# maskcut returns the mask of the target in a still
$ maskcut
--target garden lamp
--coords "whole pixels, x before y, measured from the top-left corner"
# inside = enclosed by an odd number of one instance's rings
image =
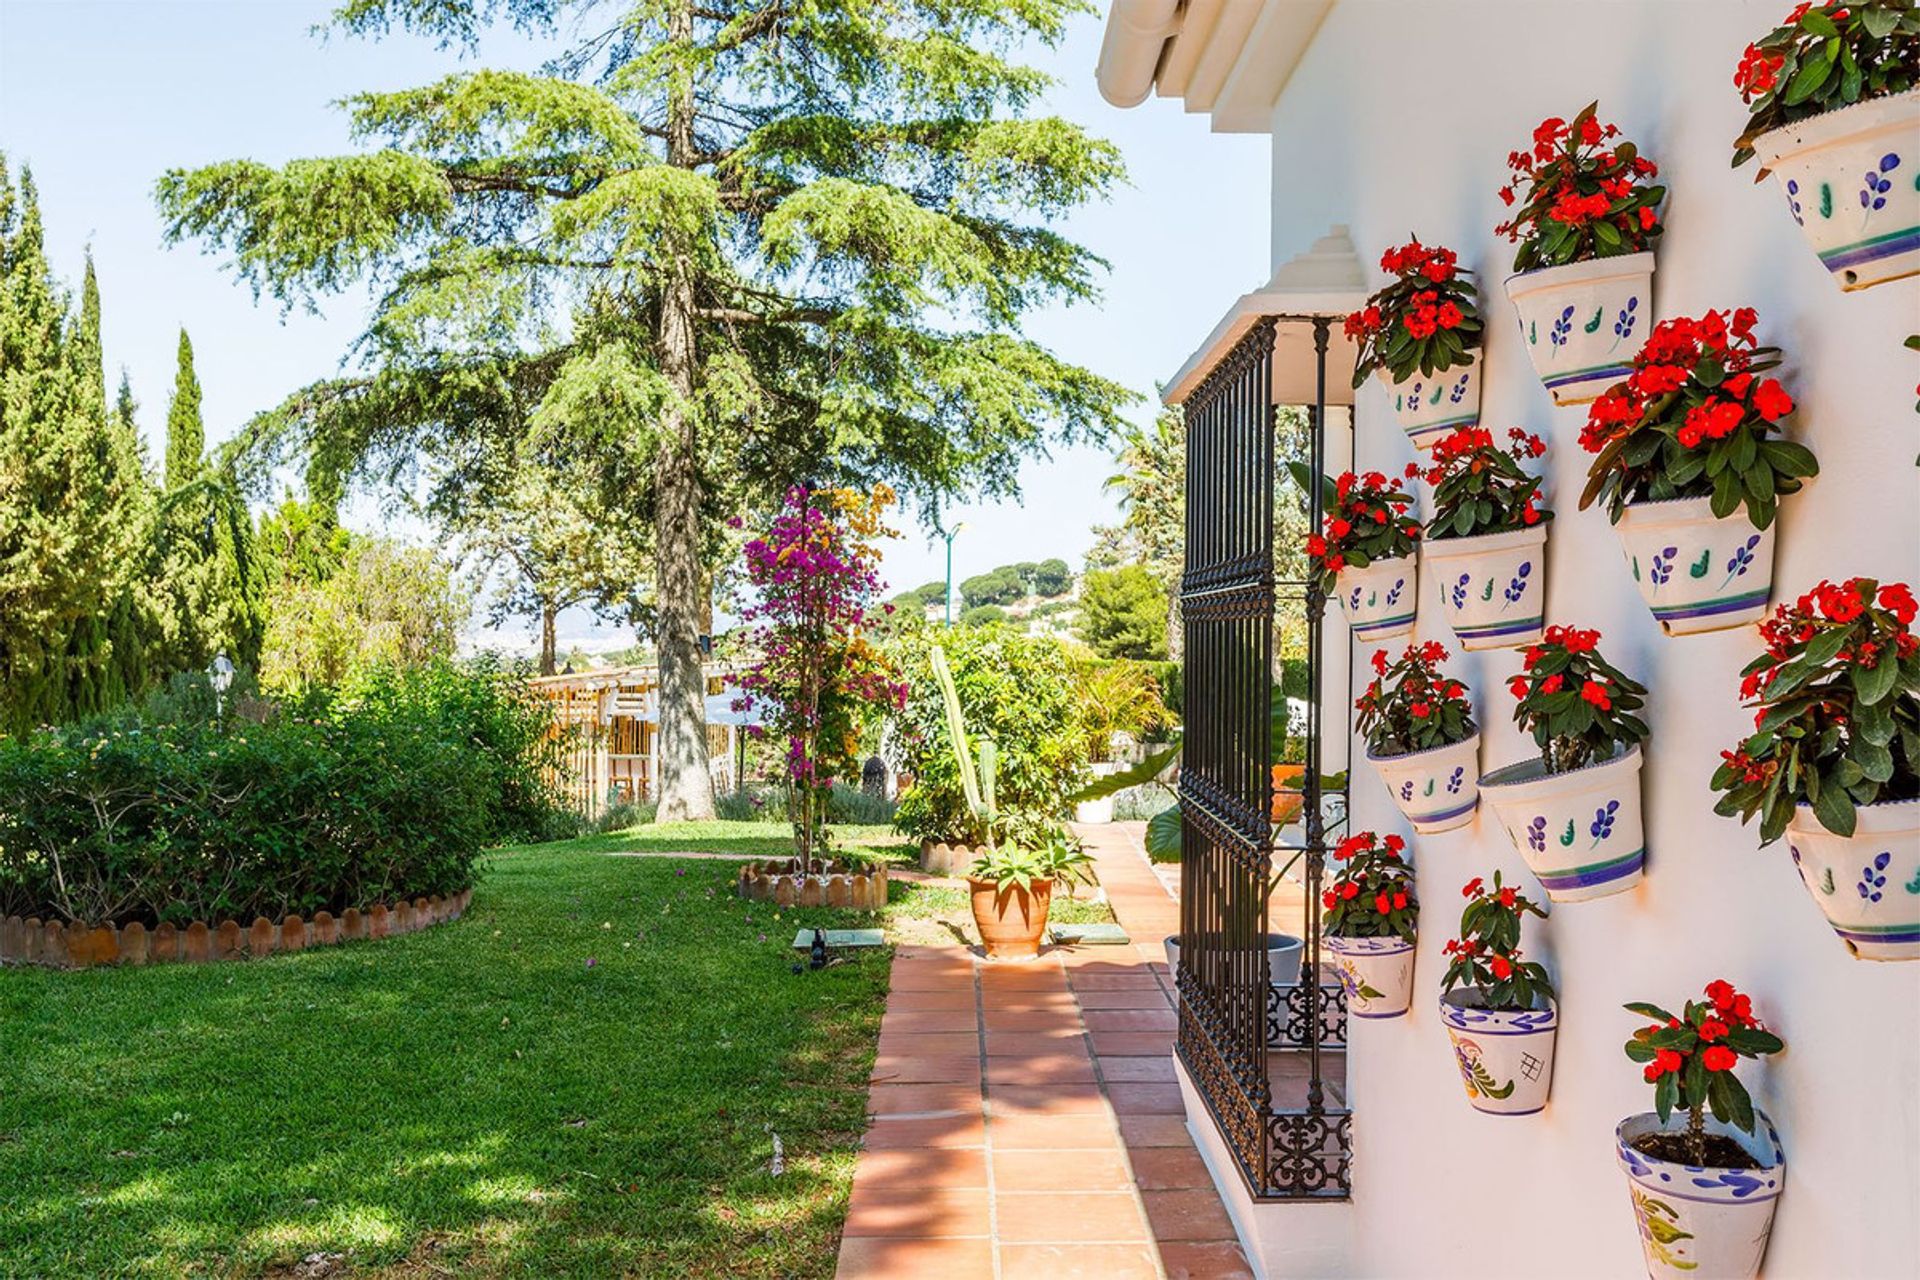
[[[945,606],[945,625],[951,627],[953,619],[952,601],[953,597],[952,548],[954,538],[968,527],[967,521],[962,521],[944,533],[946,548],[946,583]]]

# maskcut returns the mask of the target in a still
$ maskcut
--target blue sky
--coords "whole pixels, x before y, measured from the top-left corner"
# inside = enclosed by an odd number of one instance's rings
[[[91,245],[103,291],[103,336],[110,370],[125,365],[142,406],[141,423],[157,457],[180,325],[193,335],[210,440],[224,439],[251,415],[307,381],[333,373],[364,319],[364,297],[338,298],[319,316],[280,313],[191,247],[166,248],[151,200],[153,180],[166,168],[244,157],[271,162],[350,149],[343,116],[332,104],[352,92],[419,84],[463,65],[456,56],[407,37],[378,42],[314,33],[331,8],[323,1],[0,0],[0,150],[35,170],[56,270],[77,284],[84,250]],[[1154,100],[1125,113],[1103,103],[1092,82],[1102,26],[1089,14],[1058,50],[1035,49],[1030,59],[1062,80],[1050,108],[1121,145],[1131,179],[1108,203],[1084,208],[1061,227],[1113,264],[1101,305],[1038,313],[1027,331],[1059,353],[1139,391],[1135,417],[1149,416],[1155,379],[1169,375],[1235,296],[1263,280],[1268,256],[1268,157],[1265,137],[1218,136],[1174,102]],[[1011,561],[1060,556],[1077,565],[1093,524],[1112,519],[1113,506],[1100,487],[1112,464],[1105,449],[1074,449],[1024,467],[1022,502],[961,508],[970,527],[955,543],[955,578]],[[885,576],[901,590],[942,576],[942,549],[930,534],[910,527],[887,554]],[[508,37],[486,47],[478,62],[527,66],[539,61],[540,47]],[[620,642],[619,628],[593,627],[585,616],[564,619],[563,638],[597,647]],[[364,529],[380,523],[372,504],[359,504],[347,521]],[[529,633],[511,627],[495,642],[519,648]]]

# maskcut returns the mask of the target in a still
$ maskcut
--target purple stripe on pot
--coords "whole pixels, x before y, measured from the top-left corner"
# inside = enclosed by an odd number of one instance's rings
[[[1630,371],[1630,365],[1618,364],[1589,369],[1572,371],[1543,378],[1544,385],[1550,389],[1592,381],[1617,381],[1627,376]]]
[[[1835,932],[1843,938],[1864,943],[1899,944],[1920,942],[1920,923],[1913,926],[1895,926],[1882,930],[1844,928],[1838,925],[1833,926]]]
[[[1406,432],[1413,441],[1420,442],[1429,437],[1449,434],[1461,428],[1477,425],[1480,416],[1476,413],[1465,416],[1425,425],[1410,429]]]
[[[1455,634],[1462,638],[1482,638],[1521,633],[1539,629],[1543,626],[1544,618],[1537,615],[1532,618],[1477,626],[1454,626]]]
[[[1876,240],[1826,251],[1819,256],[1830,271],[1837,272],[1869,262],[1920,249],[1920,227],[1916,227]]]
[[[1425,813],[1417,815],[1409,815],[1410,820],[1416,822],[1432,822],[1454,817],[1471,811],[1477,807],[1478,796],[1465,804],[1449,809],[1432,813]]]
[[[1362,1013],[1352,1009],[1348,1009],[1348,1016],[1371,1020],[1387,1020],[1406,1016],[1408,1010],[1404,1008],[1396,1011],[1385,1013]]]
[[[1657,619],[1664,620],[1718,615],[1765,604],[1770,596],[1770,587],[1756,591],[1694,605],[1680,607],[1655,605],[1651,608]]]
[[[1639,849],[1622,858],[1595,865],[1570,874],[1554,874],[1536,873],[1536,877],[1546,889],[1568,889],[1606,883],[1629,876],[1641,870],[1644,863],[1644,849]]]

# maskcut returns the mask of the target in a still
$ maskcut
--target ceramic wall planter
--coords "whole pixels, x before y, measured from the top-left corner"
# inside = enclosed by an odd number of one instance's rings
[[[1336,578],[1336,593],[1356,639],[1368,644],[1412,632],[1417,610],[1417,555],[1410,555],[1375,561],[1364,567],[1341,569]]]
[[[1752,144],[1759,161],[1784,191],[1790,212],[1817,254],[1843,290],[1853,291],[1920,272],[1920,88],[1826,112],[1758,136]]]
[[[1506,532],[1458,538],[1424,537],[1420,553],[1429,587],[1438,593],[1444,613],[1462,647],[1467,650],[1521,647],[1538,641],[1543,633],[1546,524]]]
[[[1683,1132],[1687,1124],[1686,1112],[1676,1111],[1664,1125],[1651,1111],[1627,1118],[1616,1128],[1616,1159],[1626,1178],[1650,1280],[1749,1280],[1758,1274],[1770,1234],[1775,1205],[1784,1187],[1784,1156],[1777,1133],[1764,1113],[1756,1112],[1754,1133],[1748,1134],[1709,1118],[1708,1131],[1734,1139],[1763,1166],[1753,1171],[1679,1165],[1631,1148],[1632,1140],[1656,1132]]]
[[[1806,887],[1839,938],[1859,959],[1889,961],[1920,959],[1920,799],[1877,803],[1858,808],[1855,835],[1845,837],[1833,834],[1820,825],[1807,804],[1799,805],[1786,830],[1790,853]]]
[[[1460,743],[1400,755],[1384,756],[1367,753],[1398,808],[1411,822],[1417,834],[1430,834],[1452,830],[1471,822],[1479,799],[1478,783],[1480,734],[1476,733]]]
[[[1777,521],[1764,530],[1755,529],[1743,509],[1725,518],[1713,517],[1708,496],[1627,504],[1616,527],[1638,589],[1664,631],[1671,635],[1691,634],[1745,625],[1765,616],[1772,585],[1773,555]]]
[[[1640,790],[1641,753],[1637,745],[1607,760],[1560,774],[1549,774],[1538,758],[1493,771],[1479,779],[1482,793],[1540,884],[1554,903],[1577,902],[1611,895],[1634,887],[1642,877],[1645,857]]]
[[[1349,1015],[1369,1019],[1386,1019],[1404,1016],[1411,1004],[1415,946],[1396,937],[1373,938],[1325,937],[1322,943],[1333,960],[1337,976],[1345,994]]]
[[[1558,405],[1579,405],[1597,399],[1609,386],[1627,376],[1630,362],[1651,327],[1653,252],[1594,259],[1517,274],[1506,279],[1506,290],[1516,309],[1522,337],[1536,371]]]
[[[1544,1109],[1550,1089],[1558,1011],[1550,1000],[1531,1010],[1492,1010],[1481,1007],[1480,991],[1466,987],[1442,994],[1439,1009],[1468,1098],[1475,1110],[1494,1115],[1530,1115]]]
[[[1395,383],[1383,368],[1376,374],[1391,396],[1396,418],[1417,449],[1429,449],[1437,440],[1458,429],[1475,425],[1479,422],[1481,390],[1481,367],[1477,358],[1463,366],[1453,366],[1429,375],[1416,371],[1404,381]]]
[[[1053,883],[1051,879],[1033,879],[1030,890],[1011,883],[1004,891],[996,887],[996,882],[969,877],[972,913],[989,959],[1002,960],[1028,960],[1038,957],[1040,942],[1045,933]]]

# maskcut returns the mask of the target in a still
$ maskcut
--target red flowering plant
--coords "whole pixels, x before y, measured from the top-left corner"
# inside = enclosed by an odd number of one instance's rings
[[[1471,362],[1470,352],[1482,345],[1482,325],[1470,272],[1458,268],[1456,253],[1446,248],[1424,246],[1416,239],[1384,253],[1380,267],[1395,279],[1368,298],[1365,306],[1346,317],[1344,334],[1357,343],[1358,352],[1352,386],[1358,389],[1375,370],[1384,369],[1393,382],[1407,381],[1416,370],[1424,375]]]
[[[1521,959],[1520,941],[1522,918],[1529,914],[1545,919],[1547,912],[1511,886],[1503,885],[1500,873],[1495,871],[1490,887],[1479,876],[1466,884],[1461,892],[1468,901],[1461,918],[1459,937],[1448,941],[1443,952],[1451,958],[1441,984],[1444,993],[1462,985],[1479,991],[1485,1009],[1526,1010],[1535,1008],[1540,997],[1553,998],[1554,990],[1544,965]]]
[[[1464,741],[1476,731],[1466,686],[1442,672],[1439,666],[1450,656],[1443,645],[1430,641],[1408,647],[1399,658],[1390,660],[1386,650],[1377,650],[1371,658],[1375,676],[1357,701],[1357,727],[1374,756],[1394,756],[1433,749]]]
[[[1324,931],[1330,936],[1348,938],[1374,938],[1397,937],[1408,943],[1415,942],[1418,908],[1411,869],[1402,858],[1406,841],[1392,833],[1381,839],[1369,830],[1347,837],[1331,853],[1338,866],[1334,877],[1322,895]]]
[[[1659,170],[1631,141],[1620,140],[1617,126],[1596,120],[1597,102],[1588,105],[1570,121],[1556,117],[1543,121],[1534,131],[1532,149],[1509,153],[1510,182],[1499,190],[1500,197],[1515,213],[1495,230],[1518,244],[1513,270],[1520,272],[1648,250],[1663,231],[1657,211],[1666,189],[1651,182]]]
[[[1658,1158],[1700,1167],[1755,1168],[1758,1163],[1732,1139],[1706,1134],[1704,1116],[1709,1107],[1716,1119],[1751,1133],[1756,1119],[1749,1094],[1732,1070],[1741,1058],[1754,1059],[1781,1051],[1785,1044],[1753,1017],[1750,998],[1722,980],[1707,984],[1705,1001],[1687,1000],[1679,1017],[1651,1003],[1629,1002],[1625,1009],[1652,1020],[1652,1025],[1638,1029],[1624,1047],[1627,1058],[1643,1066],[1643,1079],[1655,1086],[1655,1108],[1663,1124],[1677,1108],[1690,1113],[1685,1135],[1653,1133],[1636,1140],[1633,1146]]]
[[[1379,471],[1360,474],[1346,472],[1334,479],[1321,532],[1307,537],[1306,552],[1314,564],[1323,591],[1332,592],[1340,569],[1348,567],[1361,568],[1375,561],[1413,555],[1421,531],[1418,519],[1408,511],[1414,501],[1399,479],[1390,479]]]
[[[1644,705],[1645,688],[1610,664],[1598,651],[1599,631],[1555,626],[1547,628],[1540,642],[1525,649],[1522,672],[1510,682],[1510,691],[1517,700],[1513,720],[1535,738],[1548,773],[1562,773],[1608,759],[1649,736],[1648,725],[1634,713]]]
[[[1773,31],[1747,47],[1732,78],[1750,112],[1748,126],[1736,142],[1733,163],[1737,167],[1754,156],[1753,142],[1760,135],[1809,117],[1863,101],[1905,92],[1920,83],[1920,11],[1911,0],[1835,0],[1825,4],[1799,3]]]
[[[1442,438],[1432,447],[1429,465],[1408,463],[1407,478],[1423,476],[1434,490],[1435,514],[1425,527],[1426,536],[1441,539],[1507,532],[1549,521],[1553,514],[1542,506],[1540,479],[1521,468],[1521,460],[1542,458],[1546,449],[1541,438],[1514,427],[1508,431],[1509,446],[1497,448],[1490,429],[1466,426]]]
[[[756,596],[740,615],[749,626],[750,663],[736,679],[735,710],[761,710],[763,722],[749,732],[784,738],[789,807],[799,856],[807,867],[827,850],[826,810],[834,778],[858,775],[860,738],[874,714],[903,708],[908,690],[892,665],[866,635],[880,592],[878,538],[893,536],[883,519],[895,496],[885,485],[868,494],[841,489],[811,491],[795,486],[762,536],[749,540],[744,547],[746,574]]]
[[[1807,803],[1822,826],[1839,835],[1853,834],[1858,805],[1920,797],[1920,640],[1912,631],[1918,605],[1908,585],[1856,578],[1837,584],[1825,580],[1791,605],[1781,604],[1760,627],[1766,651],[1744,668],[1740,695],[1755,710],[1755,732],[1723,758],[1710,783],[1722,795],[1714,811],[1748,821],[1759,816],[1763,844],[1780,838],[1799,803]]]
[[[1709,311],[1697,319],[1680,317],[1657,323],[1632,363],[1632,372],[1593,403],[1579,442],[1595,457],[1579,505],[1582,510],[1602,499],[1616,524],[1628,503],[1705,496],[1715,517],[1724,518],[1743,507],[1754,527],[1764,529],[1772,522],[1780,496],[1796,492],[1819,468],[1813,454],[1803,446],[1776,437],[1795,402],[1775,378],[1761,376],[1780,365],[1779,349],[1755,344],[1756,311],[1741,307],[1731,312]]]

